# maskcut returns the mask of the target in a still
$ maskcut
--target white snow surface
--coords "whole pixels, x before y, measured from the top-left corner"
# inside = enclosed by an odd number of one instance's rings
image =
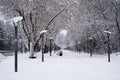
[[[78,53],[65,50],[63,51],[63,55],[62,57],[54,54],[50,57],[49,54],[45,54],[45,62],[41,62],[41,55],[39,52],[36,56],[38,57],[35,59],[30,59],[28,58],[29,53],[25,54],[19,54],[18,59],[19,63],[19,67],[18,72],[14,72],[14,56],[8,57],[1,62],[0,63],[0,80],[120,80],[120,53],[116,53],[111,55],[111,63],[107,62],[107,54],[105,55],[93,55],[93,57],[90,57],[89,54],[81,52],[81,54],[78,54]]]

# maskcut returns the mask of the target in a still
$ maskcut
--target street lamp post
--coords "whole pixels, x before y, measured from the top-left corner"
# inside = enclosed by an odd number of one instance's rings
[[[80,55],[80,43],[82,42],[78,42],[78,51]]]
[[[52,56],[52,43],[53,37],[50,37],[50,56]]]
[[[106,33],[107,33],[107,47],[108,51],[107,49],[108,55],[108,62],[110,62],[110,56],[111,52],[110,43],[110,36],[111,32],[107,31],[103,31]]]
[[[92,57],[93,47],[93,38],[91,37],[89,37],[90,43],[90,57]]]
[[[110,44],[109,40],[110,41],[109,39],[110,35],[111,34],[107,33],[108,41],[108,46],[107,44],[108,50],[108,62],[110,62],[110,57],[111,51]]]
[[[18,52],[17,54],[18,48],[18,22],[22,20],[24,18],[21,16],[17,16],[19,17],[15,17],[12,19],[13,21],[15,32],[15,72],[19,71],[18,70]]]
[[[44,62],[44,32],[42,35],[42,62]]]
[[[17,56],[18,52],[17,54],[18,46],[18,29],[16,25],[14,26],[15,28],[15,72],[19,71],[18,70],[17,68],[18,68],[17,64],[18,66],[17,62],[18,63],[17,59],[18,61],[18,54]]]
[[[40,32],[40,33],[42,37],[42,47],[41,45],[42,49],[42,62],[44,62],[44,33],[48,32],[46,31],[48,30],[43,30],[41,31]]]

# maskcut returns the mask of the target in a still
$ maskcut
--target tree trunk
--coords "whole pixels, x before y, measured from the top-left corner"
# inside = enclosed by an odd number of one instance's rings
[[[33,42],[30,42],[30,57],[34,57],[34,47]]]
[[[28,58],[37,58],[35,57],[34,56],[34,36],[33,32],[31,32],[31,36],[30,47],[30,57]]]
[[[119,36],[120,34],[120,28],[119,23],[117,17],[116,18],[116,24],[118,31]],[[119,47],[120,49],[120,35],[118,39],[119,39],[118,41],[119,43]]]

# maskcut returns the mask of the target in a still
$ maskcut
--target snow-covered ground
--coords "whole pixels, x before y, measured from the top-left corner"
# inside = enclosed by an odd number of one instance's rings
[[[62,52],[64,53],[62,57],[54,54],[50,58],[49,54],[45,54],[45,62],[41,62],[41,56],[39,52],[36,56],[38,57],[35,59],[29,59],[29,54],[19,54],[19,67],[18,72],[14,72],[14,56],[3,58],[0,61],[0,80],[120,80],[120,53],[112,54],[111,57],[111,63],[107,62],[107,55],[93,55],[92,59],[88,54],[84,53],[79,54],[74,52],[68,51],[67,52],[66,50]]]

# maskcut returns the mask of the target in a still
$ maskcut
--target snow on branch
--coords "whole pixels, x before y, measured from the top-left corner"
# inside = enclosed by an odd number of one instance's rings
[[[105,33],[112,34],[110,31],[104,31]]]
[[[88,39],[92,40],[94,38],[90,37]]]
[[[54,39],[54,37],[50,37],[50,39]]]
[[[41,33],[39,34],[43,34],[43,33],[47,32],[47,30],[43,30],[39,32]]]

